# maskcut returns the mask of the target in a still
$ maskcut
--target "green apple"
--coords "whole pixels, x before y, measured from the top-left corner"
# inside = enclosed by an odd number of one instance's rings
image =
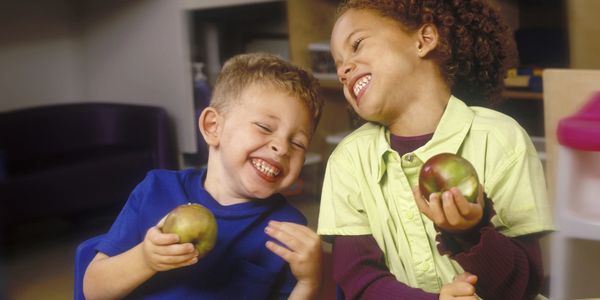
[[[199,204],[189,204],[180,205],[174,208],[167,216],[162,229],[162,233],[174,233],[178,235],[180,239],[179,243],[191,243],[195,245],[200,257],[204,256],[207,253],[214,247],[217,235],[217,226],[215,218],[211,211]]]
[[[422,195],[428,200],[431,193],[442,193],[454,187],[458,188],[466,199],[470,202],[476,203],[480,187],[477,172],[469,161],[457,155],[449,153],[442,153],[434,156],[427,160],[421,169],[419,176],[419,189]]]

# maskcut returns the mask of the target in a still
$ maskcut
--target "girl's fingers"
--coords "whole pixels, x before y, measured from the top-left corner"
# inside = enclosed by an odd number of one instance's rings
[[[418,186],[413,188],[413,193],[417,206],[421,212],[427,216],[428,218],[432,219],[431,212],[429,205],[426,200],[422,195],[419,190]]]
[[[430,218],[435,224],[439,226],[443,226],[447,224],[447,222],[445,214],[439,193],[435,193],[430,195],[429,203],[429,207],[431,212],[431,216]]]
[[[472,214],[475,209],[480,205],[476,203],[472,203],[467,200],[457,188],[451,188],[450,191],[454,197],[454,201],[457,208],[459,212],[462,216],[466,217]]]
[[[455,198],[453,197],[453,193],[447,192],[442,193],[442,200],[441,200],[443,208],[444,213],[447,221],[449,225],[453,226],[457,225],[464,220],[464,218],[459,211],[455,202]]]

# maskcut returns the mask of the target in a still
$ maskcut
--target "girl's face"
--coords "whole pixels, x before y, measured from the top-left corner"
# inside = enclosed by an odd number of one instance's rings
[[[311,120],[305,105],[298,99],[282,91],[255,84],[248,87],[243,91],[238,103],[231,105],[230,109],[223,115],[220,133],[216,151],[209,154],[217,156],[214,166],[217,173],[217,182],[211,182],[206,184],[218,190],[209,192],[214,193],[233,202],[241,202],[257,198],[261,199],[283,190],[291,185],[299,175],[304,161],[305,152],[308,147],[312,133]]]
[[[380,123],[386,126],[397,120],[409,104],[414,99],[417,92],[417,87],[422,85],[421,80],[415,76],[415,70],[418,66],[419,60],[418,52],[419,46],[418,40],[411,34],[404,30],[398,22],[381,16],[370,10],[363,10],[349,9],[336,22],[332,31],[331,44],[331,51],[337,67],[337,74],[343,85],[344,94],[347,100],[360,117],[366,120]]]

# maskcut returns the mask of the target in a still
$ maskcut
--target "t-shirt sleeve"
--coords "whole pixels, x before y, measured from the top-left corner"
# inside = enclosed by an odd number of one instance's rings
[[[145,235],[145,230],[141,230],[139,226],[140,210],[141,203],[144,191],[150,180],[147,176],[142,182],[138,184],[132,192],[109,231],[96,247],[96,250],[110,256],[114,256],[124,252],[132,248],[141,242]]]
[[[502,160],[503,164],[493,171],[494,173],[485,184],[486,191],[493,202],[496,215],[492,218],[492,222],[499,232],[511,237],[553,230],[547,196],[544,172],[536,151],[528,137],[515,137],[522,140],[523,147],[517,147],[514,152],[506,153]]]
[[[371,234],[370,226],[362,198],[364,194],[361,190],[366,185],[366,179],[361,180],[356,176],[362,172],[359,170],[355,170],[353,159],[341,150],[334,152],[330,157],[325,171],[319,216],[318,227],[318,233],[323,236],[348,235],[358,235]]]

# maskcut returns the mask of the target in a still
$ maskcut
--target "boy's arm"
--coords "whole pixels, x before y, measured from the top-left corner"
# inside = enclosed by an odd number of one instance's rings
[[[177,244],[179,237],[175,234],[163,234],[157,225],[148,230],[143,241],[129,250],[114,256],[108,256],[103,253],[98,253],[88,267],[84,276],[83,288],[86,299],[119,299],[124,297],[159,271],[164,271],[191,265],[198,261],[198,254],[194,247],[191,243]]]
[[[119,299],[124,297],[144,282],[154,275],[156,271],[152,269],[145,263],[142,245],[141,243],[130,250],[116,256],[110,257],[102,253],[98,253],[87,268],[84,278],[83,287],[86,299]]]
[[[309,228],[303,225],[287,222],[270,221],[268,227],[264,228],[267,234],[283,244],[284,246],[278,244],[272,241],[265,243],[267,248],[282,258],[287,261],[293,274],[298,281],[289,296],[288,299],[299,300],[316,299],[320,289],[322,274],[321,266],[322,262],[322,248],[319,236]]]

